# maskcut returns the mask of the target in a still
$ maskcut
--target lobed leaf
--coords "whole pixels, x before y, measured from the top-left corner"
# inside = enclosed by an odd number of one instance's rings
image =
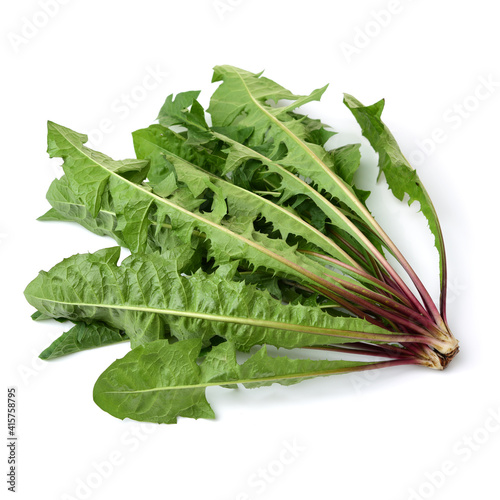
[[[100,408],[118,418],[131,418],[135,420],[159,423],[176,423],[179,416],[193,418],[216,418],[205,396],[205,388],[213,386],[233,386],[239,384],[252,388],[278,383],[282,385],[291,385],[312,377],[325,376],[370,368],[375,363],[340,361],[318,361],[269,356],[265,346],[241,365],[236,362],[235,347],[229,342],[222,343],[211,350],[200,365],[196,363],[202,344],[198,338],[170,344],[161,340],[142,346],[137,347],[106,369],[96,382],[94,389],[94,400]]]
[[[300,305],[285,305],[273,298],[270,294],[244,282],[231,280],[236,269],[234,264],[219,267],[215,273],[207,274],[200,270],[191,276],[182,275],[176,260],[167,260],[156,254],[132,255],[117,266],[120,251],[119,247],[101,250],[92,254],[76,255],[64,260],[47,272],[42,271],[26,288],[25,295],[29,303],[44,315],[56,318],[64,317],[73,321],[101,321],[126,333],[134,346],[165,338],[168,332],[179,339],[201,338],[205,346],[213,336],[220,336],[232,341],[243,351],[264,343],[287,348],[350,342],[359,340],[397,342],[401,339],[397,335],[359,318],[331,315],[317,307]]]
[[[203,169],[177,153],[184,145],[184,139],[172,137],[167,129],[152,126],[134,133],[134,144],[138,158],[149,160],[151,165],[149,176],[154,191],[158,193],[158,188],[173,171],[168,173],[167,163],[173,167],[177,180],[184,183],[190,190],[194,196],[198,197],[208,186],[212,186],[220,190],[228,205],[228,213],[233,217],[239,218],[243,217],[255,220],[260,217],[266,218],[285,240],[292,233],[303,238],[307,242],[326,253],[348,263],[353,264],[352,259],[329,238],[288,209],[277,204],[253,192],[233,184]]]
[[[298,96],[291,93],[271,80],[232,66],[217,66],[214,70],[213,81],[224,81],[213,94],[208,111],[211,115],[214,126],[252,127],[254,131],[249,141],[250,146],[260,146],[268,137],[272,137],[277,148],[282,143],[287,147],[287,155],[278,162],[282,167],[304,178],[309,178],[317,185],[319,190],[327,193],[349,208],[371,227],[373,227],[373,219],[351,187],[336,171],[335,163],[332,155],[321,146],[307,140],[309,131],[306,124],[299,119],[293,119],[288,112],[310,101],[319,100],[326,87],[314,91],[308,96]],[[289,105],[274,107],[269,104],[269,99],[277,102],[281,99],[293,101]]]
[[[158,195],[147,185],[134,183],[119,173],[133,170],[138,165],[148,165],[147,161],[141,160],[117,162],[82,145],[85,136],[58,125],[49,123],[49,142],[52,156],[61,155],[64,159],[63,167],[71,189],[85,205],[93,217],[97,216],[104,203],[112,204],[116,218],[116,229],[131,252],[145,252],[147,245],[149,230],[153,224],[158,232],[165,225],[183,243],[190,244],[194,232],[202,233],[211,243],[208,252],[208,258],[214,258],[217,265],[233,261],[245,260],[254,269],[267,269],[282,276],[316,284],[329,279],[325,274],[325,268],[297,251],[283,240],[273,239],[255,230],[252,217],[227,214],[228,205],[222,188],[211,183],[206,185],[213,195],[210,209],[202,212],[199,208],[206,200],[193,196],[193,186],[176,189],[167,199]],[[202,178],[197,185],[206,183]]]

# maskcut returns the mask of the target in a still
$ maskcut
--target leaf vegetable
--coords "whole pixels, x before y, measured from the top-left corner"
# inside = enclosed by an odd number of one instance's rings
[[[197,100],[201,92],[191,91],[169,96],[160,111],[157,123],[132,133],[137,159],[118,161],[86,147],[87,136],[48,122],[48,155],[63,158],[64,175],[52,183],[46,196],[52,208],[40,220],[77,222],[95,234],[113,237],[119,246],[67,258],[47,272],[43,271],[24,290],[28,302],[38,310],[32,318],[68,320],[76,324],[39,355],[46,359],[129,340],[132,350],[105,370],[94,386],[94,401],[115,417],[162,423],[176,423],[177,417],[214,418],[214,414],[204,395],[207,386],[256,387],[277,383],[289,385],[312,377],[410,364],[444,369],[458,351],[458,343],[448,328],[446,317],[446,261],[442,231],[430,197],[381,118],[384,100],[367,107],[346,93],[344,100],[379,158],[379,168],[396,198],[419,202],[439,253],[441,296],[438,307],[408,262],[371,214],[365,202],[369,193],[356,187],[355,178],[361,157],[358,144],[329,149],[324,146],[334,133],[320,121],[300,113],[298,107],[321,98],[326,86],[306,95],[296,95],[264,76],[230,66],[217,66],[212,80],[219,83],[206,112]],[[267,345],[289,349],[314,349],[360,356],[364,361],[294,359],[269,354]],[[387,259],[396,259],[418,292],[417,297]],[[130,249],[131,255],[119,264],[120,246]],[[242,363],[237,362],[237,352],[254,352]]]

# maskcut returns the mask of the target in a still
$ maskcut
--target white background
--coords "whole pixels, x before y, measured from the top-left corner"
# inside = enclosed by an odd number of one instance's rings
[[[1,11],[1,222],[2,388],[18,386],[19,477],[17,499],[123,498],[239,500],[248,499],[373,499],[378,500],[499,498],[500,427],[497,235],[498,228],[500,73],[498,15],[494,2],[416,1],[304,1],[225,0],[171,1],[85,0],[48,1],[50,16],[44,13],[41,1],[4,2]],[[330,83],[321,104],[311,104],[305,110],[347,133],[336,136],[336,143],[361,140],[358,127],[342,103],[342,92],[349,92],[367,104],[386,97],[385,120],[415,165],[438,210],[447,243],[450,280],[449,321],[462,350],[444,373],[416,367],[393,368],[379,374],[351,375],[308,381],[293,387],[232,391],[212,388],[208,394],[218,417],[215,421],[180,420],[177,425],[145,426],[129,421],[122,422],[101,411],[92,401],[93,382],[109,364],[129,350],[127,345],[104,348],[48,363],[37,360],[37,354],[66,327],[54,322],[32,322],[22,291],[41,268],[46,270],[66,256],[113,245],[75,225],[34,221],[49,207],[43,196],[52,179],[61,173],[58,160],[49,161],[46,152],[46,119],[92,135],[98,148],[117,159],[133,156],[131,132],[152,122],[167,94],[202,88],[204,105],[215,87],[210,81],[213,65],[231,64],[265,74],[299,94]],[[369,201],[371,208],[436,295],[437,261],[426,226],[416,210],[395,202],[382,183]],[[374,181],[376,158],[363,139],[363,165],[360,182],[369,187]],[[3,446],[0,461],[5,465],[7,449]],[[155,71],[157,81],[146,77]]]

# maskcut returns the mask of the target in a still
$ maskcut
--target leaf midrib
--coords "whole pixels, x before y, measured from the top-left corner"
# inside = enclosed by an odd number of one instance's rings
[[[271,160],[267,157],[251,148],[240,143],[222,134],[214,132],[214,135],[225,142],[234,144],[251,151],[252,155],[258,156],[264,164],[272,164],[275,169],[279,171],[281,175],[285,176],[289,179],[293,177],[299,183],[309,192],[311,197],[318,199],[321,204],[327,207],[347,225],[369,249],[376,258],[383,258],[374,246],[362,232],[336,207],[328,200],[312,187],[297,176],[293,174],[277,163]],[[352,260],[352,265],[358,268],[361,268],[358,262]]]
[[[396,246],[382,228],[354,194],[350,192],[334,173],[321,160],[307,145],[304,141],[300,140],[297,136],[280,121],[267,111],[253,96],[240,73],[237,70],[236,73],[253,103],[273,122],[298,144],[313,160],[317,162],[327,175],[329,175],[339,187],[358,208],[366,220],[373,229],[401,263],[406,265],[411,271],[412,279],[416,276]],[[383,256],[369,240],[359,231],[363,238],[365,244],[396,281],[405,291],[411,293],[403,281],[395,272]]]
[[[288,217],[293,218],[296,222],[301,224],[305,229],[311,231],[319,237],[338,252],[344,256],[348,262],[355,266],[359,266],[359,264],[351,259],[348,255],[329,238],[312,226],[308,224],[302,219],[284,208],[258,195],[235,184],[229,183],[220,177],[184,159],[147,139],[143,139],[152,145],[158,148],[167,154],[181,161],[215,179],[225,184],[230,186],[236,190],[251,196],[264,203]],[[221,134],[213,134],[217,137],[219,135],[226,137]]]
[[[100,304],[87,303],[69,302],[30,295],[30,297],[43,303],[46,302],[63,305],[85,308],[97,308],[129,311],[194,318],[217,322],[239,324],[267,328],[328,336],[328,337],[361,339],[369,341],[394,342],[419,342],[419,339],[425,339],[425,337],[416,335],[408,335],[393,333],[388,330],[389,334],[372,333],[302,325],[293,323],[288,323],[250,318],[184,311],[138,306],[133,306],[98,303]]]
[[[323,284],[327,281],[320,278],[313,273],[269,250],[255,242],[248,239],[243,236],[233,232],[221,225],[215,223],[177,205],[170,202],[166,199],[159,196],[154,193],[147,190],[123,177],[102,165],[86,152],[87,148],[82,145],[81,147],[59,131],[60,134],[74,147],[95,164],[104,169],[112,175],[136,189],[155,199],[159,202],[169,206],[175,210],[177,210],[192,218],[199,220],[199,221],[240,240],[264,254],[278,261],[314,282]]]
[[[366,370],[369,365],[381,364],[375,362],[371,363],[365,363],[358,366],[346,367],[334,369],[313,371],[299,374],[281,375],[248,379],[243,379],[213,382],[209,382],[187,385],[165,386],[157,387],[149,389],[118,391],[102,391],[101,394],[137,394],[161,391],[180,390],[201,388],[214,386],[257,383],[264,382],[270,382],[282,380],[289,380],[307,378],[313,378],[318,376],[357,371]]]
[[[373,218],[364,208],[363,206],[353,193],[349,191],[341,180],[308,146],[305,141],[303,141],[299,138],[287,127],[279,120],[265,109],[253,96],[241,75],[237,70],[236,72],[249,96],[253,102],[266,116],[280,128],[302,149],[312,158],[337,185],[358,208],[368,220],[372,226],[376,229]]]

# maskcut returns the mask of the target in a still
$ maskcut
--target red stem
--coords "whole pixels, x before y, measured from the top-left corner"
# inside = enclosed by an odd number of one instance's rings
[[[405,326],[417,333],[425,336],[432,335],[432,333],[397,314],[391,312],[350,292],[339,287],[330,287],[330,292],[336,296],[332,297],[329,297],[343,305],[340,301],[338,295],[360,306],[374,314],[390,320],[397,324],[400,324]],[[321,293],[323,293],[319,287],[312,287],[316,289]],[[362,314],[367,319],[368,319],[368,315]],[[383,328],[387,328],[384,324]]]
[[[316,252],[305,250],[298,250],[302,253],[316,257],[320,259],[325,260],[354,273],[367,279],[371,281],[375,285],[382,289],[387,291],[391,294],[398,297],[404,304],[410,305],[410,303],[406,297],[400,291],[395,289],[383,281],[375,278],[365,271],[356,268],[347,264],[345,264],[337,259]]]
[[[306,347],[307,349],[320,350],[325,350],[337,352],[342,352],[352,354],[356,354],[372,356],[388,357],[396,359],[405,359],[412,356],[409,352],[405,352],[403,349],[397,348],[391,349],[392,346],[372,345],[360,343],[349,343],[348,347],[340,346],[341,345],[335,346],[331,345],[327,346],[314,346]]]

